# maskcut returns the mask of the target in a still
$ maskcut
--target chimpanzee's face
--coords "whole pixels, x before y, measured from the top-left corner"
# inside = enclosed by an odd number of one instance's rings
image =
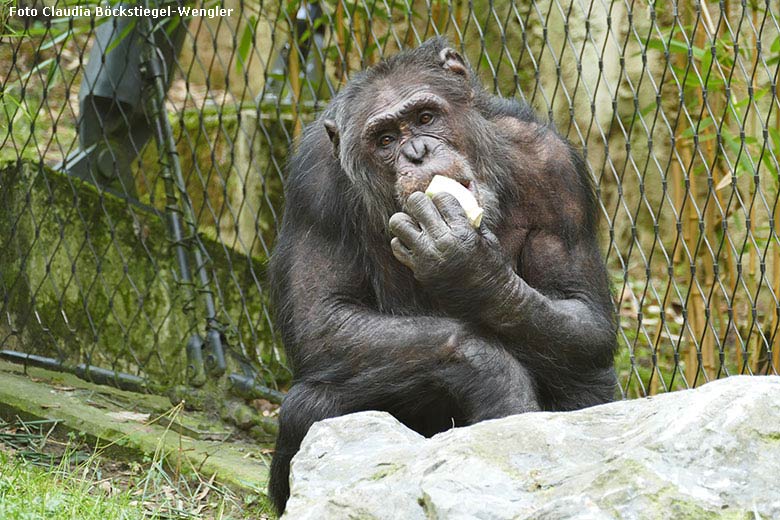
[[[416,191],[424,191],[435,175],[447,176],[461,183],[478,196],[479,192],[474,172],[466,157],[460,152],[463,148],[459,135],[457,107],[453,107],[449,102],[426,85],[399,87],[388,87],[380,90],[366,119],[361,136],[363,148],[371,158],[375,168],[383,173],[386,179],[392,179],[395,184],[395,194],[399,203],[403,204],[410,194]]]
[[[436,50],[431,47],[401,63],[392,63],[372,69],[360,80],[350,84],[342,93],[344,99],[321,121],[333,147],[333,152],[362,205],[370,226],[374,228],[386,227],[390,215],[401,210],[412,193],[418,191],[424,192],[435,175],[443,175],[459,182],[471,191],[485,212],[483,221],[489,224],[498,222],[500,215],[498,200],[500,172],[493,171],[494,158],[482,152],[487,146],[484,138],[496,131],[473,104],[475,93],[470,71],[461,56],[451,48]]]

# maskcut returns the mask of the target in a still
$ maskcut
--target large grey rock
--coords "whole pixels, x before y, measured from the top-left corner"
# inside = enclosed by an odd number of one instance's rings
[[[780,377],[730,377],[696,389],[639,400],[619,402],[576,412],[525,414],[454,429],[427,439],[404,427],[388,413],[366,412],[324,421],[313,425],[291,467],[292,493],[285,519],[379,519],[640,518],[780,518]]]

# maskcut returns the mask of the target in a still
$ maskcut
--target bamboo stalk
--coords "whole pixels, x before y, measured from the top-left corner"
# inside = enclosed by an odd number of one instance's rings
[[[449,14],[451,10],[451,2],[444,0],[432,0],[432,9],[431,24],[433,25],[436,34],[443,34],[446,32],[449,18]]]
[[[696,274],[699,262],[697,245],[702,238],[699,231],[699,222],[700,218],[696,209],[696,202],[700,189],[694,166],[696,150],[691,146],[684,147],[681,151],[681,156],[685,158],[687,185],[686,197],[691,201],[685,206],[684,239],[689,255],[689,274],[687,278],[689,290],[687,299],[688,319],[688,333],[691,340],[686,355],[686,378],[689,384],[695,385],[698,373],[702,367],[700,361],[705,341],[705,319],[704,296],[696,283]],[[692,15],[690,9],[685,10],[686,17],[690,22]],[[686,61],[687,67],[693,67],[694,63]],[[701,101],[701,86],[700,85],[699,96]]]
[[[754,247],[749,246],[748,251],[748,274],[747,285],[749,289],[749,296],[757,296],[758,290],[757,272],[758,258]],[[755,320],[750,326],[757,328],[750,344],[750,355],[749,360],[751,367],[751,371],[755,373],[758,369],[758,364],[760,356],[760,350],[762,347],[762,331]],[[755,201],[757,185],[755,181],[750,183],[750,208],[749,212],[750,220],[750,225],[748,229],[750,236],[754,236],[756,231],[755,218]],[[748,118],[746,122],[746,126],[755,126],[757,120],[755,110],[748,103],[749,111]],[[758,14],[752,2],[753,7],[752,14],[753,27],[757,27],[758,18]],[[756,50],[756,35],[755,31],[749,31],[751,39],[751,48]],[[755,94],[757,86],[755,80],[755,74],[751,74],[751,91]],[[756,302],[753,301],[751,309],[751,317],[752,315]],[[753,59],[758,60],[757,52]],[[753,67],[757,66],[756,62]]]
[[[688,318],[688,333],[690,337],[690,342],[686,355],[686,378],[689,384],[696,379],[699,368],[699,355],[701,347],[701,336],[703,313],[701,293],[699,292],[695,282],[695,273],[697,265],[697,259],[695,255],[697,243],[697,235],[699,219],[694,206],[698,185],[697,180],[693,172],[692,152],[686,146],[681,151],[681,155],[684,159],[684,164],[688,165],[688,170],[685,175],[688,180],[686,198],[691,199],[685,207],[685,219],[683,225],[683,238],[690,256],[688,270],[686,276],[689,288],[687,300]]]
[[[349,60],[347,54],[345,30],[344,20],[345,16],[345,12],[343,0],[336,0],[335,20],[336,26],[335,36],[338,53],[336,72],[339,80],[339,86],[343,85],[348,77],[349,73]]]
[[[411,6],[407,14],[407,21],[408,25],[406,31],[404,42],[406,48],[411,48],[416,46],[414,21],[413,14],[419,11],[415,4],[420,2],[420,0],[414,1],[416,0],[411,0],[410,4]]]
[[[721,254],[726,267],[725,275],[729,290],[729,294],[735,294],[739,283],[735,258],[728,241],[729,229],[727,225],[729,217],[727,212],[721,215],[724,245]],[[732,174],[724,166],[724,157],[714,152],[717,156],[717,164],[713,164],[713,180],[716,187],[723,179]],[[724,319],[721,315],[718,321],[718,336],[722,349],[725,349],[726,341],[729,333],[730,319]],[[722,100],[723,116],[721,125],[725,128],[728,124],[729,118],[728,104],[730,100],[724,97]],[[726,208],[727,201],[722,191],[715,190],[714,194],[720,208]],[[733,317],[734,304],[727,295],[721,295],[723,301],[730,310]],[[730,10],[729,0],[724,0],[722,14],[727,20]],[[742,348],[735,349],[737,367],[741,367],[742,355]],[[716,34],[716,38],[724,37],[725,24],[720,24],[720,30]],[[714,308],[721,309],[720,297],[717,303],[712,304]],[[714,173],[716,169],[722,173],[721,177],[716,179]],[[709,147],[713,148],[713,143],[709,141]]]
[[[683,243],[687,244],[687,238],[688,230],[685,224],[685,200],[687,191],[686,180],[682,170],[682,166],[679,161],[673,161],[672,174],[672,178],[673,184],[676,188],[673,194],[673,201],[677,216],[678,232],[677,241],[679,242],[681,238]],[[682,158],[684,148],[682,135],[685,129],[680,114],[684,110],[682,99],[683,92],[679,92],[681,101],[678,110],[677,119],[678,123],[675,127],[675,147],[679,147]],[[684,247],[676,247],[673,252],[673,259],[674,271],[677,272],[676,267],[680,266],[683,262],[683,255]],[[688,11],[684,6],[679,8],[677,16],[680,20],[679,21],[683,26],[686,24],[688,16],[686,16]],[[688,60],[679,54],[675,54],[672,59],[676,59],[678,64],[681,68],[685,67]],[[684,91],[685,87],[683,85],[678,88]],[[680,229],[682,232],[682,237],[680,237]],[[671,153],[675,153],[673,149]]]
[[[715,357],[716,339],[707,324],[710,319],[716,324],[719,313],[717,294],[714,290],[716,283],[714,272],[714,268],[716,260],[709,252],[708,248],[702,247],[701,261],[704,274],[702,280],[707,290],[707,295],[700,293],[702,307],[699,311],[699,332],[702,338],[701,350],[703,369],[705,376],[705,380],[713,378],[716,372]],[[711,196],[716,197],[713,192],[715,184],[712,180],[716,169],[714,143],[714,139],[704,139],[704,165],[708,172],[708,182],[705,197],[705,204]],[[704,223],[703,240],[717,229],[716,210],[714,204],[708,203],[703,216]],[[701,7],[708,33],[713,41],[717,38],[714,25],[710,16],[706,3],[702,0]],[[696,43],[701,48],[705,48],[708,42],[704,31],[700,29],[697,33]],[[705,100],[704,92],[700,89],[699,96],[701,106],[705,108],[705,101],[709,101],[711,110],[717,103],[713,96]],[[707,137],[711,136],[716,125],[712,125],[701,132],[701,136]],[[710,72],[702,70],[703,77],[709,77]],[[714,123],[714,109],[711,114]],[[709,319],[706,315],[709,310]]]
[[[703,332],[705,325],[705,319],[702,295],[692,278],[689,300],[689,316],[691,343],[687,352],[686,361],[686,377],[689,383],[696,380],[699,370],[703,370],[703,364],[702,360],[704,349],[705,336]]]
[[[682,155],[684,147],[682,135],[683,131],[681,122],[682,100],[679,105],[675,107],[677,114],[677,123],[674,128],[673,144],[670,150],[671,164],[671,175],[672,197],[676,217],[675,228],[676,237],[671,255],[673,267],[671,276],[676,279],[678,271],[683,273],[682,258],[687,230],[684,224],[685,198],[685,180],[682,170]],[[681,329],[676,349],[678,354],[683,345],[685,331]],[[678,66],[684,66],[683,58],[676,54],[671,56],[670,60],[676,60]],[[680,367],[675,363],[675,371]],[[678,149],[679,154],[674,154]],[[680,154],[680,160],[676,159]],[[679,92],[680,97],[683,92]]]
[[[723,239],[725,243],[722,249],[723,261],[726,267],[726,284],[729,290],[728,295],[734,295],[734,300],[730,300],[728,296],[724,295],[723,300],[731,311],[731,316],[735,316],[736,300],[736,294],[739,283],[739,278],[737,270],[737,262],[732,250],[728,242],[728,235],[730,228],[724,225],[723,230],[724,235]],[[725,346],[728,335],[730,326],[733,322],[726,318],[721,317],[719,324],[719,339]],[[735,362],[738,367],[742,367],[742,348],[738,346],[735,350]],[[717,191],[715,193],[721,208],[725,208],[727,202],[724,195]],[[727,224],[729,219],[729,214],[723,214],[723,224]],[[722,156],[719,162],[719,167],[722,169],[723,159]],[[731,174],[727,171],[724,176]]]
[[[356,1],[352,15],[351,26],[354,41],[360,46],[360,67],[363,68],[366,66],[365,46],[362,31],[363,26],[362,17]]]
[[[682,263],[682,253],[684,248],[679,245],[680,240],[685,241],[686,229],[684,225],[684,202],[686,189],[684,176],[679,161],[673,161],[672,166],[672,172],[673,202],[676,213],[677,223],[682,231],[678,230],[675,245],[672,256],[672,260],[675,274],[677,271],[676,267]],[[675,142],[677,143],[674,147],[680,147],[680,135],[683,131],[678,128]],[[683,236],[679,236],[681,232]]]
[[[734,299],[729,301],[729,306],[733,316],[732,320],[736,320],[737,311],[740,306],[736,296],[740,281],[737,268],[737,259],[730,246],[724,249],[724,256],[727,267],[729,294],[733,295]],[[736,345],[735,350],[735,361],[740,373],[742,373],[744,360],[743,357],[743,350],[741,345]],[[732,9],[730,0],[724,0],[723,6],[724,16],[728,19]],[[729,324],[727,320],[721,330],[721,338],[725,341],[727,336]],[[725,111],[723,125],[725,127],[730,124],[730,112],[724,108]],[[724,197],[718,193],[721,203],[721,207],[725,207]],[[738,325],[735,322],[734,326],[737,330],[741,338],[743,334],[739,329]],[[726,76],[731,78],[731,71],[727,71]],[[729,99],[725,99],[726,108],[730,101]],[[723,216],[728,221],[729,216],[728,214]],[[737,188],[733,186],[732,190]]]
[[[438,0],[432,0],[428,23],[429,28],[433,30],[433,34],[437,34],[440,32],[440,28],[439,24],[441,16],[441,2]]]
[[[780,372],[780,335],[778,328],[780,325],[780,311],[776,308],[770,329],[772,336],[772,363],[775,373]],[[780,245],[776,244],[772,249],[772,288],[776,298],[780,298]],[[777,178],[775,204],[773,217],[774,233],[776,238],[780,227],[780,187],[780,177],[776,176]],[[780,133],[780,110],[775,106],[775,129]]]
[[[679,161],[673,160],[671,166],[671,181],[673,202],[677,220],[675,228],[677,235],[675,239],[671,256],[673,266],[671,276],[677,278],[677,272],[691,272],[682,268],[682,253],[684,249],[685,237],[687,229],[684,223],[684,214],[685,208],[684,204],[686,187],[681,165]],[[680,138],[683,130],[678,126],[673,147],[670,153],[674,156],[674,149],[680,149],[680,154],[683,154],[684,147]],[[680,330],[680,337],[675,348],[678,353],[682,345],[684,331]],[[676,370],[679,368],[676,363],[674,369]],[[666,309],[666,301],[663,308]],[[689,365],[686,360],[686,367]]]
[[[656,354],[654,363],[652,369],[648,395],[657,395],[659,388],[659,381],[662,376],[661,372],[658,366],[658,359],[659,343],[661,340],[661,336],[663,329],[665,306],[661,305],[660,314],[659,318],[653,338],[653,348]]]
[[[455,0],[454,22],[456,29],[454,32],[454,36],[453,40],[456,46],[456,48],[461,46],[461,35],[463,27],[463,0]]]
[[[364,49],[366,49],[365,61],[368,66],[375,64],[378,60],[379,50],[378,46],[379,46],[378,42],[374,40],[375,45],[373,49],[371,49],[369,41],[373,35],[371,19],[366,15],[363,25],[364,25],[365,41]]]
[[[293,136],[297,138],[301,133],[302,129],[301,116],[299,112],[299,105],[301,88],[300,79],[300,62],[298,41],[296,37],[295,30],[291,28],[289,37],[290,45],[290,51],[288,57],[288,78],[290,83],[291,97],[291,108],[294,115],[294,121]]]

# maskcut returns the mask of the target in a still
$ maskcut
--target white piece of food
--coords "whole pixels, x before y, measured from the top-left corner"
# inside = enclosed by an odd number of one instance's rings
[[[424,193],[432,198],[436,193],[445,192],[456,198],[464,210],[469,221],[474,228],[479,228],[484,210],[479,206],[477,201],[471,192],[464,186],[455,180],[441,175],[435,175]]]

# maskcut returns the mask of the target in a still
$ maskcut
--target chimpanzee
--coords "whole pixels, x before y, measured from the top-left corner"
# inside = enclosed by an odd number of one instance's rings
[[[295,379],[281,409],[269,491],[275,505],[281,513],[289,496],[288,467],[309,427],[318,420],[364,410],[384,410],[426,437],[455,426],[531,411],[578,409],[612,400],[616,387],[613,359],[616,332],[604,263],[596,240],[597,208],[592,185],[581,156],[549,126],[538,121],[527,106],[487,94],[464,59],[439,37],[378,64],[351,80],[302,136],[291,159],[286,187],[286,209],[270,269],[276,317]],[[457,200],[446,192],[429,197],[423,193],[434,175],[448,176],[468,188],[485,211],[480,226],[474,229]]]

